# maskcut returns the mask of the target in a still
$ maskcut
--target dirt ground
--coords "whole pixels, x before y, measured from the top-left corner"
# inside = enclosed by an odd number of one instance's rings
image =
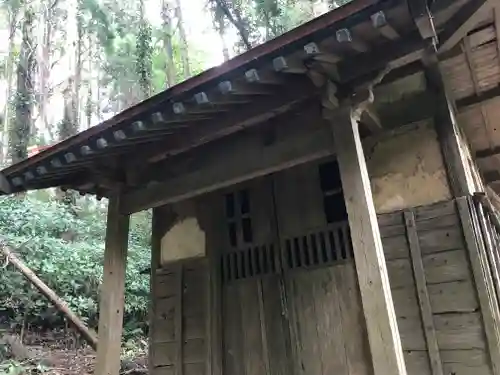
[[[71,375],[91,375],[93,372],[96,354],[91,348],[81,343],[74,334],[62,331],[56,332],[34,333],[22,333],[22,343],[20,339],[21,333],[17,332],[8,332],[0,329],[0,351],[3,346],[3,354],[0,352],[0,375],[9,374],[21,375],[26,374]],[[147,374],[147,359],[144,353],[140,352],[133,358],[122,359],[122,374],[126,375]],[[13,365],[18,366],[14,370]]]

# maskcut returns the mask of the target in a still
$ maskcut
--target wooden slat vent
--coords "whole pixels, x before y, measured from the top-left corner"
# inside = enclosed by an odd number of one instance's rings
[[[249,246],[239,249],[228,251],[221,255],[221,265],[222,279],[225,283],[248,278],[265,276],[278,273],[279,271],[277,246],[273,244],[266,244],[257,246]]]
[[[227,283],[250,278],[278,274],[284,271],[333,265],[352,258],[351,240],[348,223],[344,222],[329,225],[324,228],[301,235],[285,238],[281,242],[281,247],[275,244],[252,245],[223,252],[220,259],[221,272],[223,282]]]
[[[315,231],[304,235],[288,238],[283,241],[284,265],[286,269],[291,269],[315,267],[335,264],[335,263],[352,258],[351,240],[348,223],[343,222],[328,225],[324,230]]]

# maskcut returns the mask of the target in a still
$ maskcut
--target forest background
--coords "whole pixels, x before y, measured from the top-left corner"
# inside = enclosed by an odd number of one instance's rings
[[[0,5],[0,168],[22,160],[41,148],[55,143],[86,129],[159,92],[341,5],[348,0],[27,0],[1,0]],[[30,267],[94,329],[97,324],[99,286],[102,278],[102,263],[107,202],[50,189],[0,199],[0,239],[7,241]],[[142,212],[132,217],[126,283],[124,343],[146,342],[142,338],[146,335],[149,286],[149,276],[140,272],[149,266],[151,212]],[[62,316],[11,266],[0,268],[0,325],[14,330],[33,329],[64,329],[66,324]]]

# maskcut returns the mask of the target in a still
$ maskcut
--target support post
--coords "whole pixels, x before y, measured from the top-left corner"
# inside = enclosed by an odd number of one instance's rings
[[[459,142],[460,131],[456,122],[455,113],[455,109],[449,97],[447,90],[439,65],[436,54],[431,51],[425,60],[427,81],[430,89],[434,91],[438,100],[437,111],[434,117],[435,126],[442,152],[446,168],[451,191],[454,197],[458,197],[468,195],[472,192],[467,175],[465,164],[466,164]]]
[[[330,118],[342,182],[351,233],[353,249],[364,314],[366,322],[373,365],[375,375],[406,375],[406,370],[400,337],[395,314],[384,254],[363,150],[358,128],[359,110],[343,109],[336,112],[342,114]]]
[[[120,370],[120,358],[123,318],[125,280],[129,224],[129,215],[124,215],[120,213],[121,196],[117,194],[112,196],[109,200],[107,220],[104,260],[104,268],[103,281],[101,289],[98,334],[98,342],[95,375],[118,375]]]

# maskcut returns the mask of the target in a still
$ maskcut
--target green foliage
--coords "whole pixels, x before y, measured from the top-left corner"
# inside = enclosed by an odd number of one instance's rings
[[[105,230],[105,220],[106,210],[97,208],[86,210],[79,205],[80,211],[77,218],[63,205],[55,201],[44,202],[29,197],[25,199],[6,198],[0,200],[0,237],[4,239],[13,247],[19,247],[18,253],[22,260],[78,314],[92,327],[97,327],[97,321],[99,286],[102,280],[103,249]],[[149,253],[150,213],[144,213],[132,219],[129,240],[129,251],[126,281],[125,316],[124,323],[126,335],[136,335],[146,329],[149,288],[149,276],[140,274],[141,270],[148,268],[150,257]],[[39,294],[21,274],[11,266],[0,270],[0,285],[4,286],[0,291],[0,315],[10,319],[21,325],[23,320],[32,325],[56,327],[63,324],[63,318],[45,298]],[[64,240],[68,234],[76,238],[70,242]]]
[[[150,24],[144,19],[143,5],[141,2],[141,19],[136,44],[136,71],[139,83],[142,93],[142,99],[146,99],[149,98],[151,89],[152,53],[152,32]]]
[[[107,13],[97,0],[79,0],[79,10],[83,19],[83,21],[87,28],[87,31],[91,33],[95,33],[101,46],[110,54],[112,53],[113,40],[115,36]]]

